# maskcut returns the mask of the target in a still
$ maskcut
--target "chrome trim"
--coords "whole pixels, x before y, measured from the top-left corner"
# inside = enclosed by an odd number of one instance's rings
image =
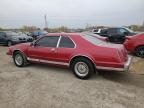
[[[60,35],[57,43],[56,48],[58,48],[61,40],[62,35],[61,37]]]
[[[95,68],[103,70],[109,70],[120,71],[124,71],[124,68],[120,68],[108,67],[98,66]]]
[[[71,37],[66,35],[73,43],[74,44],[74,48],[70,48],[72,49],[75,49],[76,48],[76,44]],[[57,44],[57,48],[61,48],[62,47],[59,47],[60,42],[62,37],[66,37],[64,36],[60,36],[60,39],[59,39]],[[68,47],[64,47],[62,48],[67,48]]]
[[[27,60],[32,61],[40,62],[39,61],[39,59],[31,58],[28,57]]]
[[[62,65],[69,66],[69,63],[60,62],[52,61],[44,60],[40,59],[30,58],[28,56],[27,60],[32,61],[40,62],[45,63],[53,64]]]
[[[132,56],[128,56],[128,59],[124,66],[124,71],[128,71],[133,57]]]

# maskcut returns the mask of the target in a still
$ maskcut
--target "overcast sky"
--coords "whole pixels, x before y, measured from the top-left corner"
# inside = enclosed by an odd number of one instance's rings
[[[85,27],[87,25],[85,24],[97,25],[118,26],[128,25],[135,24],[141,24],[144,20],[144,0],[0,0],[0,27],[7,28],[11,28],[9,27],[16,28],[21,27],[24,25],[34,25],[39,27],[42,28],[44,27],[44,14],[47,14],[48,25],[51,27],[57,27],[62,25],[67,26],[73,28],[81,27]]]

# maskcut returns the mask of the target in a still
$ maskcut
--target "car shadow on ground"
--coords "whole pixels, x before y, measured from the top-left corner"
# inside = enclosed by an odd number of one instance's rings
[[[124,72],[108,71],[98,70],[98,74],[94,74],[90,79],[87,80],[96,80],[100,78],[101,78],[114,82],[126,85],[130,85],[139,87],[144,88],[144,75],[140,75],[129,72]],[[57,74],[57,72],[61,74],[72,75],[73,75],[72,71],[67,67],[64,67],[52,65],[38,64],[31,64],[27,66],[29,67],[33,67],[37,69],[48,70],[55,71]]]
[[[115,82],[126,85],[130,85],[137,86],[143,88],[144,88],[144,75],[140,75],[129,72],[125,73],[127,72],[123,72],[109,71],[104,71],[100,70],[99,72],[99,76],[103,77],[105,79]]]

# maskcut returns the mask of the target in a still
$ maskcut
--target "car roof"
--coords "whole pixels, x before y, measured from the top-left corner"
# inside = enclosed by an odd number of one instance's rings
[[[46,36],[50,36],[51,35],[52,36],[56,36],[54,35],[59,36],[74,36],[82,34],[80,33],[67,33],[61,32],[63,33],[50,33],[46,34]]]

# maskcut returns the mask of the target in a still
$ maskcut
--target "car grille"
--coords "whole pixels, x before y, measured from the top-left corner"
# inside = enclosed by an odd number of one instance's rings
[[[26,41],[26,38],[19,38],[20,41]]]
[[[32,38],[28,38],[27,40],[28,42],[32,42],[34,40]]]

